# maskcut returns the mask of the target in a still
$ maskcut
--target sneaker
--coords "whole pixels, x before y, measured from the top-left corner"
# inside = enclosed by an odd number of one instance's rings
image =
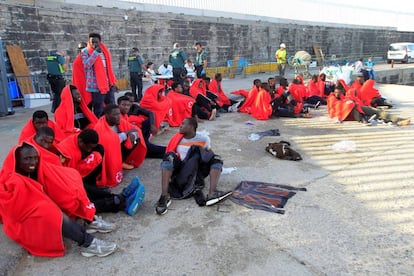
[[[113,223],[108,222],[102,219],[102,217],[100,216],[95,215],[94,218],[94,220],[88,225],[87,226],[86,232],[89,233],[93,233],[97,232],[102,233],[107,233],[111,232],[116,229],[116,225]]]
[[[171,200],[169,196],[167,196],[161,195],[156,207],[156,212],[158,215],[162,215],[166,213],[171,203]]]
[[[123,189],[121,193],[124,198],[127,199],[130,195],[134,193],[140,184],[140,180],[138,176],[135,176],[131,181],[129,185]]]
[[[319,100],[315,105],[314,109],[318,109],[321,103]]]
[[[403,119],[398,121],[396,124],[398,126],[406,126],[410,124],[410,118],[406,118],[408,119]]]
[[[109,255],[116,251],[117,246],[116,243],[112,242],[108,242],[95,238],[94,238],[91,244],[87,247],[82,247],[81,252],[82,256],[87,257],[94,257],[92,256],[104,257]]]
[[[193,193],[193,196],[197,204],[201,207],[206,205],[206,199],[203,192],[201,191],[203,190],[198,190]]]
[[[145,189],[144,185],[141,184],[138,179],[139,184],[134,193],[133,193],[127,198],[126,199],[126,206],[125,211],[128,215],[132,216],[136,214],[138,211],[144,199],[145,195]]]
[[[376,119],[377,115],[378,114],[374,114],[368,119],[368,123],[370,123],[372,121]]]
[[[217,110],[214,108],[213,110],[212,108],[211,114],[209,118],[210,121],[215,119],[216,117]]]
[[[206,202],[206,206],[211,206],[220,202],[226,199],[230,196],[232,195],[232,191],[223,192],[221,191],[215,191],[212,195],[208,195],[207,198]]]

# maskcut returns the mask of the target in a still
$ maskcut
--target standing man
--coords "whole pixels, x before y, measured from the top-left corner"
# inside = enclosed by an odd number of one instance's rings
[[[169,58],[169,63],[172,65],[173,69],[173,81],[182,85],[186,76],[185,64],[187,59],[187,57],[183,50],[181,50],[179,44],[174,42],[173,49],[170,53]]]
[[[142,99],[143,82],[142,80],[143,74],[146,70],[147,69],[140,55],[139,49],[137,48],[133,48],[132,50],[132,54],[128,59],[128,64],[130,72],[130,80],[131,88],[134,98],[134,102],[138,102]],[[138,95],[136,92],[138,87]]]
[[[60,95],[62,91],[66,84],[64,74],[68,67],[70,57],[65,55],[63,52],[57,51],[53,51],[47,58],[46,62],[48,74],[47,73],[47,78],[50,84],[53,95],[53,100],[51,112],[53,113],[59,105],[61,100]]]
[[[286,55],[286,46],[284,43],[280,43],[280,48],[276,51],[275,56],[277,63],[279,74],[280,77],[284,77],[287,62]]]
[[[206,71],[208,60],[207,62],[208,57],[208,53],[203,49],[200,42],[196,42],[195,47],[195,48],[197,52],[195,63],[195,67],[197,78],[204,78],[206,75]]]
[[[103,112],[103,104],[115,103],[114,92],[118,90],[115,85],[117,80],[112,68],[112,61],[110,52],[103,42],[101,42],[101,36],[97,33],[89,33],[88,46],[81,51],[81,57],[84,69],[86,80],[86,91],[91,93],[92,97],[92,106],[94,114],[99,118]]]

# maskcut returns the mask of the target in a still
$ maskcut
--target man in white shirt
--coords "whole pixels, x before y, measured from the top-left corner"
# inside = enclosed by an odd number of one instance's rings
[[[156,207],[156,213],[162,215],[166,213],[171,202],[170,195],[175,198],[183,198],[194,197],[199,206],[211,206],[229,197],[232,193],[231,191],[225,192],[216,190],[221,172],[223,163],[219,156],[214,154],[211,150],[210,138],[203,133],[196,132],[198,124],[196,118],[188,118],[183,120],[178,133],[173,136],[168,144],[165,156],[161,164],[162,174],[162,193]],[[209,194],[205,200],[202,190],[204,186],[204,178],[210,175],[210,179]]]

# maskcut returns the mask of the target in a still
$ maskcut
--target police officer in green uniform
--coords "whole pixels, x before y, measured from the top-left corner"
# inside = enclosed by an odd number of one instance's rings
[[[61,93],[66,84],[64,74],[67,69],[67,65],[69,61],[69,57],[65,56],[63,52],[54,51],[46,58],[47,72],[48,70],[47,78],[51,87],[53,94],[53,99],[51,112],[53,113],[59,105],[61,101]]]
[[[140,101],[142,97],[143,83],[142,79],[143,75],[143,73],[146,69],[146,68],[142,59],[138,48],[133,48],[132,50],[132,54],[128,59],[128,64],[130,72],[130,80],[131,88],[134,98],[135,102],[140,102]],[[138,94],[136,93],[138,88]]]
[[[195,63],[195,67],[197,78],[204,78],[206,75],[207,62],[208,56],[207,52],[203,49],[201,44],[200,42],[196,42],[195,44],[195,48],[197,52]]]
[[[187,61],[187,57],[183,50],[181,50],[178,43],[174,43],[173,48],[174,49],[170,52],[169,59],[169,63],[172,65],[173,69],[173,81],[177,83],[180,83],[183,87],[184,79],[186,78],[187,72],[185,68],[185,62]]]

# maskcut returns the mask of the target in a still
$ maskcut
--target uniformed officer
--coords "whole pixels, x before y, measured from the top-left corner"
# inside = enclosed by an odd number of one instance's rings
[[[179,44],[174,42],[173,49],[170,53],[169,58],[169,63],[172,65],[173,69],[173,81],[177,83],[180,83],[183,87],[184,80],[186,77],[187,73],[185,67],[185,62],[187,61],[187,57],[183,50],[181,50]]]
[[[196,42],[195,44],[195,48],[197,52],[195,63],[195,67],[197,78],[203,78],[206,76],[207,62],[208,55],[206,51],[202,48],[202,46],[200,42]]]
[[[141,56],[138,48],[133,48],[132,50],[132,54],[128,59],[128,64],[130,72],[130,81],[132,93],[133,93],[135,102],[139,102],[140,101],[142,97],[143,83],[142,78],[145,71],[146,71],[146,67]],[[138,94],[136,93],[138,88]]]
[[[47,72],[48,70],[47,78],[50,84],[53,95],[53,99],[51,112],[53,113],[59,105],[61,101],[61,93],[66,84],[64,74],[68,67],[69,61],[69,56],[65,56],[63,52],[58,51],[54,51],[46,58]]]

